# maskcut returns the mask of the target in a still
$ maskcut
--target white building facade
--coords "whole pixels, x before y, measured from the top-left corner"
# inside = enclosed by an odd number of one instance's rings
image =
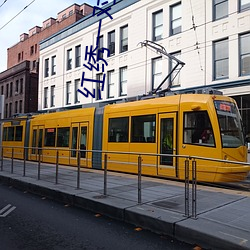
[[[237,101],[248,133],[250,130],[250,0],[151,0],[121,0],[111,7],[109,12],[112,16],[112,20],[105,14],[85,17],[67,28],[40,43],[40,56],[38,110],[44,110],[89,105],[94,103],[113,102],[122,99],[146,94],[156,88],[175,65],[172,61],[158,53],[140,45],[145,40],[153,41],[164,47],[167,52],[175,56],[185,63],[178,76],[172,81],[171,91],[191,91],[196,88],[211,87],[220,90],[225,94],[234,97]],[[90,70],[82,64],[89,64],[85,59],[86,53],[86,46],[96,46],[96,41],[98,34],[99,19],[102,19],[99,43],[99,48],[108,48],[110,52],[110,57],[105,50],[102,57],[108,64],[98,70]],[[101,80],[105,77],[105,84],[85,80],[81,87],[82,73],[86,79]],[[86,94],[86,89],[93,94],[87,97],[77,91],[79,89]],[[162,89],[167,88],[169,84],[169,79],[163,84]]]

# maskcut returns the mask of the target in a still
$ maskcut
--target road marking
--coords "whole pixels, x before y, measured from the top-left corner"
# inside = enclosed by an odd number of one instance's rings
[[[5,217],[9,214],[16,209],[16,207],[11,205],[12,204],[9,204],[7,205],[3,208],[0,210],[0,217]]]

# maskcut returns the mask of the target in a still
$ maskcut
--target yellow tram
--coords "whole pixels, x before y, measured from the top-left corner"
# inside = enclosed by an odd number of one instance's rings
[[[148,155],[143,155],[142,173],[146,175],[171,177],[177,179],[184,179],[184,158],[174,156],[185,155],[243,162],[247,162],[247,150],[243,134],[241,120],[235,101],[231,98],[220,95],[198,94],[181,94],[130,102],[108,105],[102,108],[88,108],[44,114],[35,115],[30,119],[21,122],[17,125],[13,122],[4,122],[3,139],[4,156],[10,157],[10,150],[4,146],[21,146],[31,147],[27,153],[27,159],[37,161],[39,154],[37,147],[42,148],[41,157],[42,162],[55,162],[56,150],[59,150],[59,164],[77,165],[77,155],[76,150],[92,150],[115,151],[117,154],[108,154],[108,169],[123,172],[137,173],[137,157],[134,153],[162,154],[160,156]],[[235,165],[224,162],[217,162],[204,159],[197,161],[197,180],[211,182],[239,181],[245,179],[250,169],[243,165]],[[82,152],[79,158],[81,166],[98,169],[103,168],[103,159],[93,152]],[[24,151],[20,151],[18,155],[14,149],[14,158],[24,158]],[[12,135],[16,131],[22,131],[21,139]],[[131,154],[122,154],[129,151]]]

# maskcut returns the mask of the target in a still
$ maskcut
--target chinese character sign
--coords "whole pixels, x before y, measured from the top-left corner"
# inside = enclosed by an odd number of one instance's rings
[[[103,73],[103,77],[101,81],[101,79],[93,79],[85,78],[85,72],[84,70],[82,74],[81,85],[81,90],[79,87],[78,92],[79,92],[86,97],[91,96],[92,96],[94,99],[97,95],[98,99],[101,99],[101,92],[104,91],[105,81],[106,77],[105,68],[108,64],[106,60],[102,57],[106,53],[107,57],[111,56],[110,55],[110,50],[106,48],[100,47],[100,33],[101,29],[102,19],[99,20],[98,32],[95,46],[91,45],[90,46],[86,46],[85,52],[85,56],[84,60],[87,62],[82,65],[88,70],[91,71],[95,70],[100,73]],[[107,1],[106,1],[100,4],[100,0],[97,0],[97,6],[94,6],[93,11],[93,16],[95,15],[99,16],[103,14],[106,14],[112,21],[113,17],[107,12],[111,10],[111,7],[105,8],[99,7],[105,5],[109,2]],[[84,85],[85,82],[92,82],[97,84],[101,87],[97,89],[93,88],[93,91],[89,91]],[[117,2],[114,0],[113,5]]]

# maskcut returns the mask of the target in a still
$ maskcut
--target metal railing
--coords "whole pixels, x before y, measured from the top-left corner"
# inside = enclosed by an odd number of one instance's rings
[[[238,162],[221,160],[210,158],[182,155],[156,154],[145,153],[129,152],[104,151],[98,150],[74,150],[58,148],[48,148],[22,147],[18,147],[2,146],[1,151],[1,166],[0,168],[2,172],[3,170],[4,149],[9,148],[11,153],[7,158],[11,158],[11,166],[10,171],[12,175],[14,172],[14,163],[15,149],[23,149],[23,169],[22,174],[25,178],[27,170],[26,168],[28,152],[31,150],[38,152],[37,156],[37,180],[41,180],[41,166],[42,162],[43,150],[51,150],[56,151],[55,160],[54,162],[55,166],[55,184],[58,184],[59,172],[59,151],[68,151],[70,154],[72,151],[76,152],[76,156],[77,160],[76,169],[77,176],[76,177],[76,188],[79,189],[81,188],[81,153],[85,152],[87,158],[87,153],[98,153],[102,155],[103,173],[103,193],[104,197],[108,195],[108,172],[109,156],[117,154],[122,155],[132,155],[137,156],[137,174],[138,178],[137,185],[137,200],[138,204],[142,204],[142,174],[144,165],[143,164],[143,157],[150,156],[156,157],[169,156],[175,158],[184,158],[184,170],[185,174],[184,181],[185,187],[184,191],[185,215],[186,217],[197,218],[197,159],[201,160],[232,163],[232,164],[244,164]],[[250,166],[248,163],[243,163],[247,166]],[[190,211],[190,202],[191,204],[191,214]],[[191,195],[190,192],[190,185],[191,187]]]

